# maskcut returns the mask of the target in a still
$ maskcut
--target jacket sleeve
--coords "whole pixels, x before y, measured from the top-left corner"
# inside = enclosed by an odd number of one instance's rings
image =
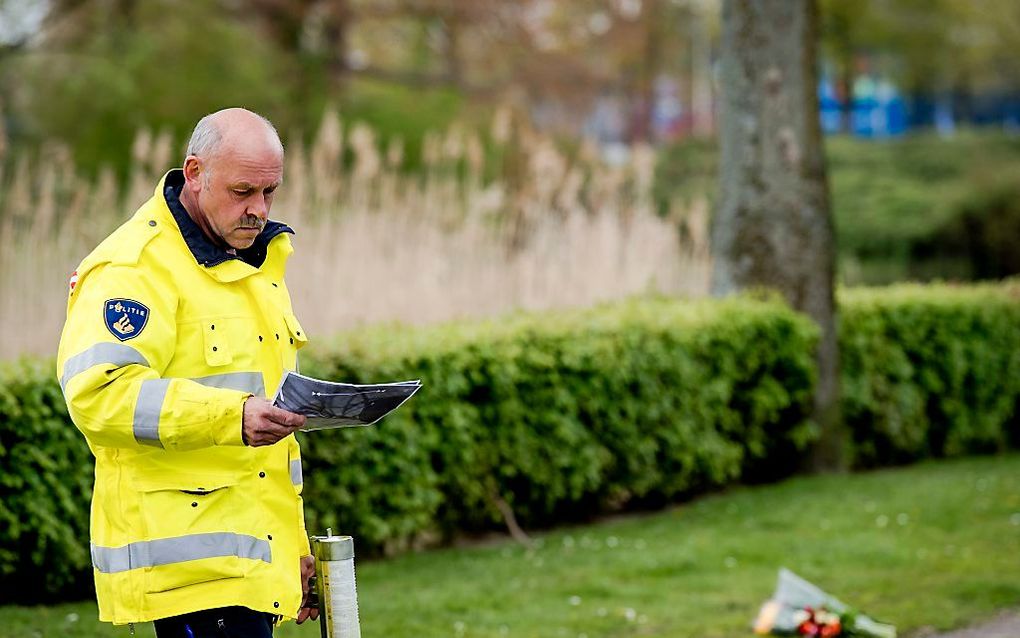
[[[116,448],[156,447],[171,450],[189,450],[218,445],[243,445],[241,430],[245,392],[207,387],[185,378],[166,378],[161,376],[175,353],[177,298],[171,282],[161,282],[137,267],[105,264],[94,267],[78,283],[68,306],[68,314],[58,351],[57,372],[71,418],[92,445]]]

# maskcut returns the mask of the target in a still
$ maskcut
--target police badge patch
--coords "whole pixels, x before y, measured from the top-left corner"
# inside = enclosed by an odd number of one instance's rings
[[[107,300],[104,305],[104,313],[106,328],[117,338],[121,341],[125,341],[139,335],[147,323],[150,311],[145,305],[133,300],[120,298]]]

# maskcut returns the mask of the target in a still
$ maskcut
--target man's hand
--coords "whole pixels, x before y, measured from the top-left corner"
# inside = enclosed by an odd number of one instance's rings
[[[314,557],[310,555],[300,558],[300,570],[303,593],[302,603],[297,619],[297,624],[301,624],[308,619],[316,620],[319,616],[319,612],[318,608],[309,608],[305,606],[309,597],[310,589],[309,580],[315,576],[314,563]]]
[[[267,400],[253,396],[245,401],[243,411],[242,433],[244,442],[248,445],[253,447],[269,445],[273,444],[297,430],[305,424],[306,420],[305,416],[290,412],[273,406]]]

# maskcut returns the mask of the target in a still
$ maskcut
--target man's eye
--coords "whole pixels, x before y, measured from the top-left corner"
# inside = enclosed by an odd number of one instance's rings
[[[273,194],[276,189],[276,187],[269,187],[264,190],[264,195],[269,195]]]
[[[233,191],[236,195],[241,196],[246,196],[251,194],[252,190],[250,189],[233,189]]]

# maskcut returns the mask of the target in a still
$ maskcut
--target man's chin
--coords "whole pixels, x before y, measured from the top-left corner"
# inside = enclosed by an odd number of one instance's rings
[[[231,247],[237,250],[243,250],[251,247],[261,230],[256,228],[238,228],[233,231],[227,242]]]
[[[249,239],[245,238],[232,238],[228,243],[229,247],[238,250],[244,250],[250,248],[254,243],[254,238]]]

